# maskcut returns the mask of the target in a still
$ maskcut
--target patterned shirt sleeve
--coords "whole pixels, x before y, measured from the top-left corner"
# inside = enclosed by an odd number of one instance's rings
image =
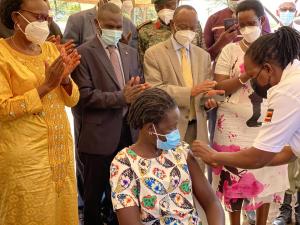
[[[176,149],[176,151],[184,156],[185,161],[187,161],[188,155],[188,154],[190,151],[190,145],[187,143],[183,141]]]
[[[121,151],[115,158],[112,163],[110,169],[110,181],[112,193],[112,201],[113,207],[115,211],[124,208],[134,206],[139,206],[139,202],[138,198],[139,194],[139,186],[137,181],[137,176],[131,167],[129,159],[126,154],[125,151]]]

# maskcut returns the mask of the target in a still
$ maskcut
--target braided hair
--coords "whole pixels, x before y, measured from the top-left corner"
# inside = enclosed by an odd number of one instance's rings
[[[158,88],[152,88],[143,92],[133,103],[130,108],[128,116],[128,121],[131,126],[135,129],[141,129],[145,124],[150,123],[158,124],[164,117],[168,111],[177,107],[175,102],[170,96],[167,92]]]
[[[258,65],[262,65],[263,63],[272,61],[280,66],[282,70],[285,69],[288,64],[293,62],[295,58],[296,59],[300,59],[300,33],[294,29],[289,27],[284,26],[278,29],[275,33],[263,35],[250,46],[245,55],[249,57],[254,63]]]

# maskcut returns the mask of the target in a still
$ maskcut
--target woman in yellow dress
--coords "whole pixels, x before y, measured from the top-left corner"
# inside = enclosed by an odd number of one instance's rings
[[[14,30],[14,35],[7,39],[0,39],[0,225],[78,225],[76,182],[74,174],[73,144],[68,121],[65,111],[65,106],[71,107],[75,105],[79,98],[78,88],[68,76],[79,63],[80,57],[75,50],[68,56],[62,48],[60,53],[53,44],[45,41],[49,33],[48,23],[49,19],[48,12],[48,7],[44,0],[2,0],[0,4],[1,20],[7,27]]]

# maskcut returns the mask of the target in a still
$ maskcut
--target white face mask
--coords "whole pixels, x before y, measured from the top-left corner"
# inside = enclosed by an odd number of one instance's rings
[[[196,33],[194,31],[188,30],[179,30],[181,31],[177,31],[174,35],[175,40],[180,44],[183,46],[187,46],[188,45],[192,42],[195,37]]]
[[[111,0],[108,2],[115,4],[116,5],[121,9],[122,8],[122,4],[123,4],[121,0]]]
[[[247,26],[245,27],[240,29],[240,32],[245,40],[249,43],[252,43],[259,38],[261,34],[261,30],[259,26]]]
[[[30,22],[20,13],[19,13],[28,24],[25,28],[25,31],[22,30],[19,25],[18,25],[20,29],[24,34],[26,37],[28,41],[30,41],[35,44],[39,44],[40,45],[44,43],[49,35],[50,32],[49,29],[48,21],[39,22],[39,21]]]
[[[167,26],[173,18],[174,12],[176,11],[169,9],[163,9],[158,12],[158,16]]]

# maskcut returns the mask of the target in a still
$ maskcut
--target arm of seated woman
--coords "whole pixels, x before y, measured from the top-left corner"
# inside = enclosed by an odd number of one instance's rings
[[[217,198],[210,185],[204,175],[198,163],[194,157],[190,152],[188,155],[187,161],[190,174],[192,180],[192,184],[193,192],[200,204],[203,208],[205,212],[207,218],[208,224],[213,225],[225,225],[225,218],[223,210],[219,200]]]
[[[112,201],[113,207],[118,217],[119,225],[142,225],[140,216],[139,201],[137,197],[138,193],[134,194],[132,190],[137,187],[137,183],[134,177],[134,172],[131,166],[127,164],[121,162],[126,162],[130,160],[126,154],[124,149],[123,151],[119,152],[111,164],[110,171],[110,182],[112,193],[111,198],[112,196]]]
[[[130,206],[132,207],[128,207],[120,209],[116,211],[117,217],[118,217],[119,225],[143,225],[140,218],[140,211],[138,207],[139,206]]]

